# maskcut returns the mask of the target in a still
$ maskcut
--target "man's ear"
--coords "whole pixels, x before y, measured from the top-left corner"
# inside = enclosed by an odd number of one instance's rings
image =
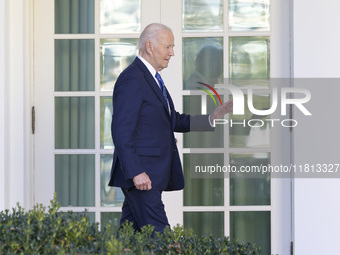
[[[146,52],[150,55],[152,55],[153,50],[153,46],[151,41],[147,41],[146,44]]]

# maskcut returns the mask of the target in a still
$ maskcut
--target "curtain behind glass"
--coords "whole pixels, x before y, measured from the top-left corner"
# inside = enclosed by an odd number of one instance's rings
[[[94,51],[94,40],[90,39],[59,39],[55,41],[55,91],[94,91],[95,78],[94,69],[95,62]]]
[[[55,34],[81,34],[94,33],[94,0],[55,0]]]
[[[55,100],[55,149],[94,149],[95,141],[95,127],[94,123],[95,119],[94,110],[94,97],[57,97]]]
[[[55,189],[57,196],[57,201],[63,206],[94,206],[95,204],[95,159],[94,155],[55,155]]]

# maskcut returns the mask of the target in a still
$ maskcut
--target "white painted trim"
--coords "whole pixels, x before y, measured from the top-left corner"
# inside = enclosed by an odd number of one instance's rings
[[[23,206],[28,206],[25,203],[26,185],[25,181],[26,177],[26,140],[25,133],[27,125],[25,122],[27,114],[25,110],[26,108],[26,68],[26,43],[25,38],[26,34],[26,18],[25,11],[26,1],[14,0],[0,0],[0,52],[1,56],[0,63],[0,121],[1,125],[0,130],[1,143],[0,148],[0,209],[8,209],[16,206],[18,202]]]
[[[6,156],[5,152],[6,152],[5,133],[6,127],[5,129],[6,120],[5,116],[6,102],[7,102],[6,97],[6,86],[5,88],[6,80],[6,64],[7,56],[5,46],[6,48],[6,7],[5,0],[0,0],[0,56],[2,56],[0,59],[0,210],[4,210],[6,207],[6,193],[7,195],[6,188]]]
[[[8,132],[6,132],[6,137],[10,140],[7,145],[9,154],[6,158],[10,160],[7,169],[9,177],[8,181],[9,201],[8,206],[15,207],[18,202],[24,207],[25,187],[25,140],[26,142],[24,129],[26,128],[25,117],[25,52],[24,48],[25,44],[25,29],[24,2],[19,0],[12,0],[8,1],[9,7],[9,35],[8,33],[9,43],[7,49],[9,55],[8,58],[8,86],[9,90],[8,99],[8,118],[6,121],[8,124]]]
[[[24,131],[25,141],[25,185],[25,208],[31,208],[34,204],[34,188],[35,184],[34,167],[34,136],[32,133],[32,106],[34,106],[34,48],[34,29],[33,25],[34,17],[34,5],[33,0],[26,0],[24,7],[25,15],[24,13],[25,27],[25,39],[24,37],[25,45],[24,49],[25,53],[25,63],[24,61],[25,75],[24,77],[25,81],[25,111],[25,120],[26,127]]]

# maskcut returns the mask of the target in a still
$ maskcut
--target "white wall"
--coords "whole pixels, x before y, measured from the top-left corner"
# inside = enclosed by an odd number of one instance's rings
[[[11,0],[0,0],[0,52],[1,56],[0,65],[0,140],[0,209],[15,207],[17,202],[22,206],[26,206],[27,188],[26,181],[27,159],[26,155],[27,151],[26,144],[27,125],[26,120],[31,117],[27,114],[26,97],[27,93],[26,88],[26,47],[27,47],[26,34],[27,18],[25,5],[31,1]]]
[[[4,0],[0,0],[0,57],[0,114],[0,210],[3,210],[5,207],[6,180],[5,173],[6,166],[5,165],[5,100],[6,97],[5,94],[5,63],[6,56],[5,51],[5,40],[6,36],[5,29],[5,4]]]
[[[299,0],[294,2],[294,40],[293,69],[295,78],[307,77],[316,78],[331,78],[340,77],[340,52],[339,45],[340,35],[338,31],[340,2],[331,0]],[[338,254],[338,245],[340,234],[340,201],[338,197],[340,193],[340,179],[321,178],[317,179],[313,178],[299,179],[294,179],[293,224],[294,254]],[[317,79],[304,85],[312,94],[311,101],[306,105],[313,115],[307,119],[297,111],[295,117],[299,120],[299,124],[294,133],[294,160],[296,164],[335,163],[340,163],[340,148],[339,129],[340,123],[337,112],[340,108],[340,81],[324,80]]]

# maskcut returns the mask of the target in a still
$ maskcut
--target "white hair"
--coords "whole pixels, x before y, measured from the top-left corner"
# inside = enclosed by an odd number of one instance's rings
[[[143,51],[145,50],[146,43],[150,40],[153,44],[157,44],[157,40],[158,38],[157,36],[160,30],[166,30],[172,32],[172,30],[168,27],[165,25],[158,23],[151,23],[143,30],[140,36],[137,46],[138,50]]]

